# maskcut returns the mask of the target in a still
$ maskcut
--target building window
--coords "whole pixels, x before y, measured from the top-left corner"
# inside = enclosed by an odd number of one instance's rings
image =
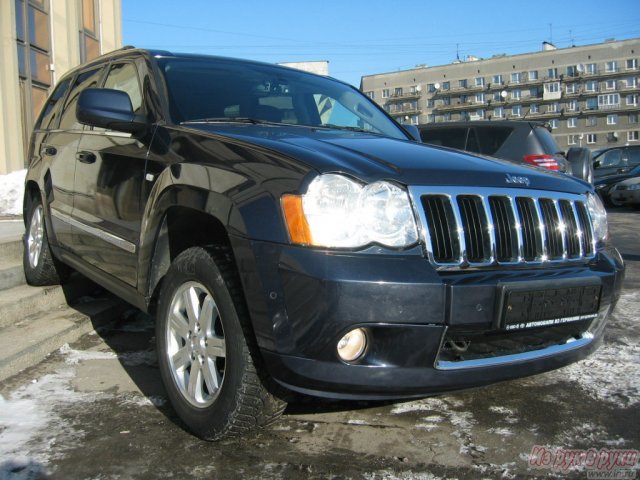
[[[521,90],[519,89],[515,89],[511,91],[511,99],[516,100],[522,99],[521,98]]]
[[[413,125],[418,125],[419,121],[419,117],[418,115],[414,115],[410,117],[410,124]]]
[[[553,79],[558,78],[558,75],[557,68],[553,67],[548,69],[548,75],[547,75],[549,79]]]
[[[532,71],[528,71],[528,77],[529,81],[533,81],[538,80],[538,71],[536,70],[530,70]]]
[[[609,114],[611,115],[607,115],[607,125],[616,125],[618,122],[618,115],[614,114]]]
[[[637,59],[633,58],[634,59],[627,59],[625,63],[626,70],[636,70],[637,68]]]
[[[606,89],[609,90],[614,90],[616,87],[616,81],[613,79],[608,79],[606,82]]]
[[[575,83],[568,83],[570,84],[566,84],[565,90],[567,94],[575,94],[577,91],[577,84]]]
[[[517,84],[521,82],[521,73],[519,72],[514,72],[512,73],[511,74],[511,83]]]
[[[638,118],[639,118],[637,113],[629,113],[628,118],[628,123],[631,124],[637,124],[638,122]]]
[[[485,85],[485,81],[484,77],[475,77],[474,81],[476,87],[480,86],[484,86]]]
[[[567,121],[567,127],[570,128],[576,128],[577,126],[577,118],[573,117],[575,118],[569,118]]]
[[[570,77],[574,77],[577,76],[577,69],[575,65],[571,65],[566,67],[566,75]]]
[[[598,108],[598,101],[597,97],[591,97],[586,99],[585,105],[585,109],[588,110],[597,110]]]
[[[442,99],[443,105],[448,106],[451,104],[451,97],[449,96],[444,96],[446,97],[442,97]]]
[[[521,106],[519,105],[513,105],[511,111],[512,109],[512,116],[515,117],[520,117],[521,115]]]
[[[626,95],[626,105],[631,106],[637,106],[638,104],[638,95],[636,94]]]
[[[383,89],[382,92],[382,98],[388,98],[389,96],[389,89]]]
[[[594,63],[588,63],[590,64],[586,64],[586,67],[585,72],[588,74],[596,74],[597,72],[597,65]]]
[[[612,94],[598,95],[598,108],[603,108],[616,107],[620,105],[620,96],[617,92]]]
[[[529,112],[532,113],[539,113],[539,105],[537,104],[531,104],[530,107]]]
[[[636,88],[637,86],[637,78],[635,77],[627,77],[625,80],[625,84],[626,88]]]
[[[588,127],[597,126],[597,117],[593,116],[589,116],[586,120],[586,126]]]
[[[502,74],[496,74],[498,75],[494,75],[493,78],[492,82],[496,84],[502,84],[503,82],[503,78]]]
[[[394,90],[394,95],[395,97],[399,97],[403,96],[403,88],[401,87],[396,87]]]
[[[617,62],[615,61],[607,61],[605,65],[605,71],[608,73],[616,72],[618,71]]]
[[[557,119],[551,119],[549,123],[551,129],[557,129],[559,126],[559,120]]]
[[[445,112],[443,115],[443,120],[446,121],[450,121],[452,120],[452,116],[451,112]]]
[[[435,106],[435,100],[433,99],[428,99],[427,102],[427,107],[430,108],[434,108]]]
[[[449,89],[450,91],[450,82],[448,81],[442,83],[442,90],[448,91]]]
[[[98,26],[100,21],[99,16],[99,10],[96,6],[96,0],[78,0],[80,4],[81,16],[80,45],[80,56],[81,64],[97,57],[101,54],[100,47],[99,31]]]
[[[497,118],[503,118],[504,116],[504,111],[503,107],[496,107],[494,110],[494,117]]]
[[[544,86],[545,91],[548,93],[559,93],[560,91],[560,82],[554,82],[550,83],[546,83]]]
[[[493,100],[498,102],[503,100],[501,92],[494,92],[493,95]]]
[[[637,130],[633,131],[628,131],[627,134],[627,141],[630,142],[637,142],[639,139],[639,131]]]
[[[567,110],[570,111],[577,111],[578,107],[578,101],[576,100],[569,100],[567,103]]]
[[[430,93],[435,93],[436,91],[435,85],[434,83],[431,83],[427,84],[427,91]]]
[[[369,91],[365,92],[365,95],[371,99],[373,100],[375,97],[375,95],[373,91]]]
[[[576,145],[577,143],[578,135],[572,134],[573,135],[568,135],[567,142],[568,145]]]
[[[52,81],[52,77],[50,69],[51,59],[51,37],[49,27],[49,14],[44,1],[15,0],[16,42],[18,65],[18,77],[21,99],[23,145],[27,146],[30,132],[47,98]]]
[[[586,82],[585,87],[585,91],[590,92],[596,92],[598,89],[598,82],[594,80],[590,80]]]
[[[475,103],[485,104],[485,94],[483,93],[479,93],[475,95]]]
[[[470,116],[470,120],[480,120],[485,118],[485,110],[483,109],[479,109],[474,112],[472,112]]]
[[[618,136],[617,132],[608,132],[607,135],[607,142],[610,143],[617,142],[618,138]]]
[[[554,102],[547,105],[547,113],[558,113],[560,109],[559,107],[559,103],[558,102]]]
[[[587,139],[586,143],[589,144],[595,144],[597,141],[597,135],[595,134],[587,134]]]
[[[462,79],[458,81],[458,84],[460,88],[467,88],[467,81],[466,79]]]
[[[529,89],[529,93],[530,97],[535,98],[541,98],[542,96],[540,87],[533,87]]]

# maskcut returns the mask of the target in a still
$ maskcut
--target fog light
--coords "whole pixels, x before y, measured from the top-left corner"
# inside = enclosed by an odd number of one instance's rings
[[[341,338],[337,345],[337,350],[338,354],[343,361],[350,362],[359,358],[364,352],[366,347],[367,341],[365,330],[360,327],[349,332]]]

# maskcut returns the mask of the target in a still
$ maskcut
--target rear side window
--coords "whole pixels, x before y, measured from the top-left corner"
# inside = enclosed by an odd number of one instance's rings
[[[53,125],[54,125],[61,112],[61,101],[67,92],[71,81],[67,79],[59,83],[45,104],[39,118],[34,127],[34,130],[45,129],[49,129]]]
[[[616,167],[623,166],[623,151],[620,149],[614,149],[616,150],[611,150],[604,153],[596,159],[600,161],[599,168]]]
[[[96,86],[100,76],[101,68],[80,73],[75,80],[65,104],[60,123],[60,128],[66,130],[73,130],[82,129],[82,124],[77,120],[75,111],[79,93],[86,88]]]
[[[640,149],[632,148],[630,148],[626,151],[628,151],[628,165],[631,166],[635,166],[640,164]]]
[[[488,155],[494,155],[501,147],[514,129],[507,127],[486,127],[476,127],[477,141],[479,146],[478,151],[483,154]]]
[[[545,154],[550,154],[552,155],[560,152],[560,149],[557,144],[551,133],[547,129],[543,127],[536,127],[532,130],[534,134],[540,143],[543,149]]]
[[[420,132],[423,143],[448,147],[463,150],[465,149],[466,139],[468,128],[464,127],[457,128],[447,128],[425,129]]]

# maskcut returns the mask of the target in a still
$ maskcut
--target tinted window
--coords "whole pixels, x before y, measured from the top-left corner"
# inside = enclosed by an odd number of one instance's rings
[[[34,131],[41,128],[48,129],[55,125],[56,121],[61,111],[61,104],[60,100],[63,99],[69,87],[70,81],[68,79],[61,82],[55,89],[45,104],[40,116],[34,127]]]
[[[468,128],[464,127],[458,127],[454,128],[445,128],[427,129],[421,130],[421,138],[424,143],[442,146],[464,150],[465,149],[466,137]]]
[[[555,140],[551,134],[546,128],[542,127],[535,127],[533,130],[534,134],[540,143],[543,149],[545,154],[555,154],[561,151],[557,144]]]
[[[631,166],[639,165],[640,163],[640,149],[634,148],[629,148],[627,149],[628,155],[628,165]]]
[[[617,167],[623,165],[622,154],[622,149],[616,149],[605,152],[596,159],[600,161],[598,168]]]
[[[77,76],[72,87],[64,107],[64,110],[61,117],[60,128],[65,130],[82,129],[82,125],[77,121],[75,109],[80,92],[86,88],[96,86],[100,75],[100,69],[97,69],[81,73]]]
[[[477,135],[477,140],[479,144],[479,152],[486,155],[494,155],[497,151],[504,143],[514,129],[507,127],[477,127],[475,128]]]
[[[105,81],[104,88],[116,89],[127,93],[131,101],[134,112],[139,113],[142,106],[142,96],[136,68],[133,64],[128,63],[112,65]]]
[[[165,58],[157,60],[164,74],[168,89],[171,114],[175,122],[195,121],[205,119],[218,121],[238,117],[244,117],[273,122],[298,125],[352,127],[401,139],[408,138],[397,124],[384,115],[370,99],[354,88],[328,78],[309,74],[305,72],[263,64],[243,63],[214,59]]]

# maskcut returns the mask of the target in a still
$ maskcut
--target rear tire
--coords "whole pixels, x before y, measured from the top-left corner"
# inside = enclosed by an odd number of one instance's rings
[[[267,390],[268,378],[262,378],[260,369],[256,367],[259,357],[251,334],[243,296],[231,256],[227,250],[208,250],[194,246],[180,254],[173,262],[165,278],[161,292],[156,331],[158,359],[161,375],[170,401],[178,415],[193,433],[206,440],[216,440],[226,436],[241,434],[276,421],[287,404]]]
[[[43,206],[39,199],[31,203],[27,219],[27,228],[23,240],[23,267],[25,275],[28,284],[35,286],[55,285],[60,283],[68,275],[69,269],[55,260],[51,252],[47,233]]]

